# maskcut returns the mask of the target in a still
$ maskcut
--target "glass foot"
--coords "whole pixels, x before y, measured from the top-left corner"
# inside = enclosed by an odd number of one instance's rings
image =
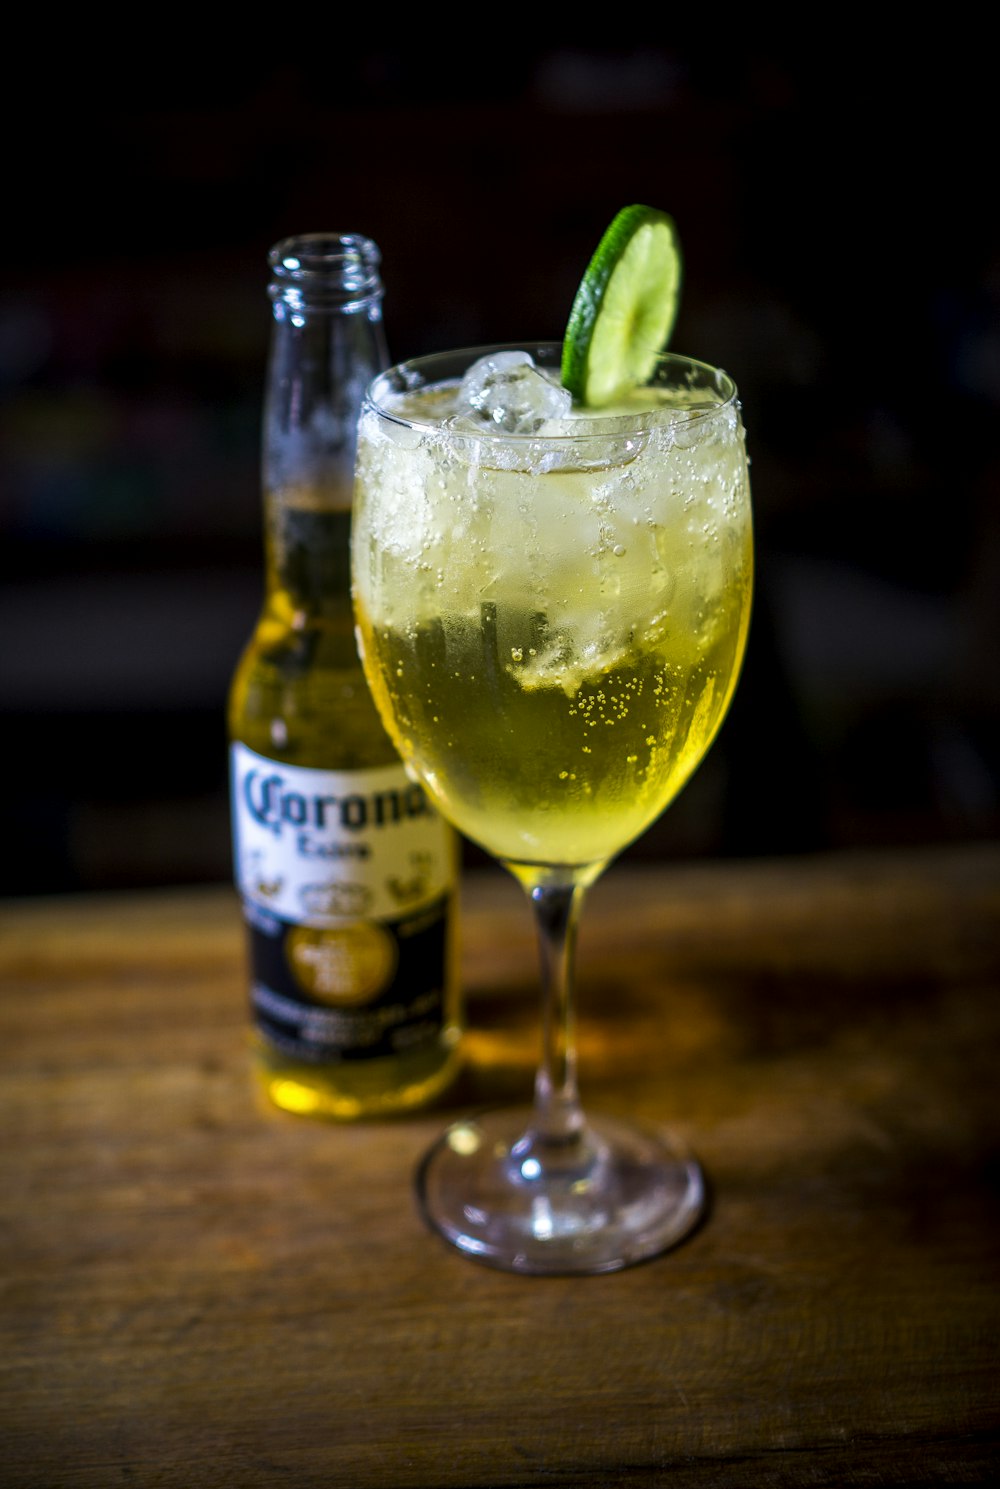
[[[705,1183],[698,1163],[667,1135],[606,1117],[588,1121],[581,1133],[563,1142],[544,1141],[533,1134],[531,1110],[493,1112],[455,1122],[427,1154],[417,1173],[417,1195],[423,1215],[431,1227],[474,1259],[503,1270],[532,1274],[585,1274],[618,1270],[662,1253],[686,1237],[701,1217],[705,1204]]]

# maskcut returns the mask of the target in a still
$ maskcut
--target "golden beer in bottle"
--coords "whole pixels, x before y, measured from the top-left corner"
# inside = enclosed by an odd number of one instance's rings
[[[381,310],[380,256],[374,243],[360,235],[315,234],[284,240],[269,255],[273,320],[263,430],[266,590],[262,613],[235,672],[229,700],[234,868],[248,932],[255,1061],[269,1098],[282,1109],[319,1117],[350,1118],[404,1111],[433,1099],[453,1078],[459,1058],[460,1018],[456,968],[456,837],[404,770],[372,703],[357,655],[351,602],[349,539],[357,422],[366,383],[387,364]]]

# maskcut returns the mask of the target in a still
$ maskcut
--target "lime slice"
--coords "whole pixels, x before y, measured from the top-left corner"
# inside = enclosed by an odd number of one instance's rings
[[[578,402],[595,408],[621,397],[630,388],[645,383],[673,328],[679,296],[682,264],[680,246],[672,219],[661,211],[641,205],[623,207],[606,230],[578,288],[564,338],[561,371],[562,382]]]

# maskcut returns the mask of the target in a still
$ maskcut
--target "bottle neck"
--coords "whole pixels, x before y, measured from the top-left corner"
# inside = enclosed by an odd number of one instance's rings
[[[273,320],[264,411],[262,458],[265,510],[268,589],[288,593],[296,609],[315,612],[341,611],[349,601],[348,540],[358,417],[364,392],[371,379],[388,364],[382,321],[379,251],[370,240],[354,235],[321,234],[284,240],[270,254]]]

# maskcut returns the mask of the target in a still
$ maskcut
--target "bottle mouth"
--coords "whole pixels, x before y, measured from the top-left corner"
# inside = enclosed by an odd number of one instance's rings
[[[364,235],[351,233],[313,233],[289,237],[277,243],[268,254],[271,279],[269,289],[272,299],[293,300],[301,296],[311,301],[318,295],[326,303],[343,305],[381,295],[383,288],[379,270],[382,256],[376,244]]]

